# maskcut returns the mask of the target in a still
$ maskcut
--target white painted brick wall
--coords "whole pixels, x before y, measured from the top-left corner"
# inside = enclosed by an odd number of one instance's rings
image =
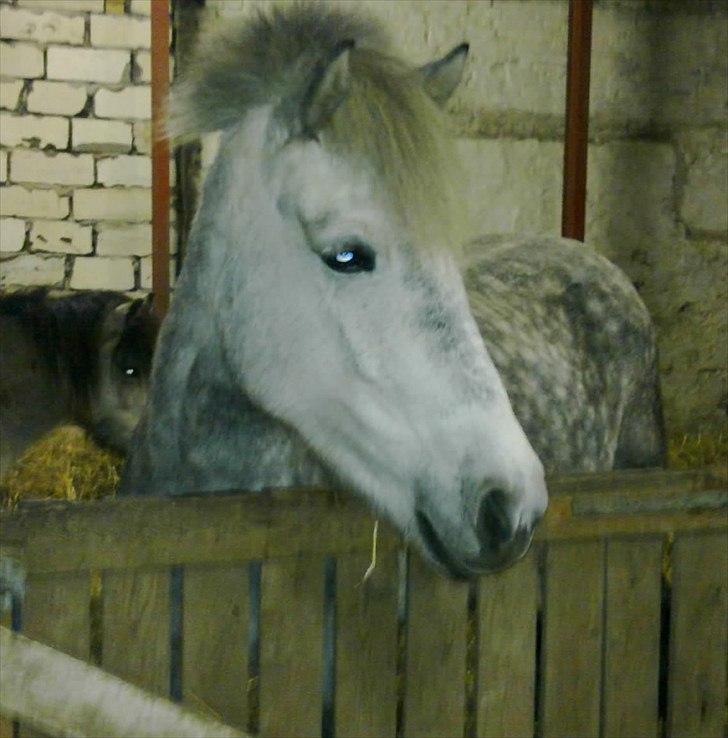
[[[142,222],[151,220],[151,190],[146,188],[95,188],[93,189],[79,189],[74,191],[74,217],[79,220],[110,220],[134,222]]]
[[[92,47],[110,47],[135,49],[140,48],[149,48],[151,40],[151,21],[147,18],[137,18],[121,15],[90,15],[90,34]]]
[[[76,155],[63,153],[54,155],[40,151],[19,149],[13,153],[11,167],[11,181],[21,183],[25,182],[58,185],[91,185],[94,181],[94,158],[89,154]]]
[[[13,110],[17,107],[22,89],[23,89],[23,80],[4,80],[0,82],[0,108]]]
[[[0,45],[0,72],[5,76],[23,78],[38,78],[44,75],[44,63],[43,52],[38,46],[28,43],[8,41],[2,41]]]
[[[151,82],[151,53],[146,51],[137,51],[134,57],[134,60],[137,67],[137,80],[143,82]]]
[[[94,109],[97,117],[104,118],[147,120],[151,118],[151,88],[148,84],[139,86],[130,86],[118,91],[114,91],[106,89],[100,89],[96,94],[94,100]]]
[[[70,221],[35,220],[31,226],[30,235],[30,244],[33,251],[59,252],[74,254],[90,254],[92,250],[92,227],[88,225],[83,225]]]
[[[86,86],[61,82],[52,82],[40,80],[36,80],[33,84],[27,99],[27,108],[30,112],[73,116],[81,112],[86,104],[88,96]]]
[[[0,252],[14,252],[19,251],[24,247],[26,228],[25,220],[15,218],[0,218]]]
[[[33,218],[37,217],[61,219],[66,217],[69,212],[69,198],[58,195],[55,191],[47,189],[27,189],[21,186],[5,186],[0,191],[0,215],[28,217]]]
[[[65,258],[56,256],[45,256],[34,254],[21,253],[11,258],[3,259],[0,263],[0,287],[13,284],[61,286],[64,278],[65,270]]]
[[[133,129],[134,147],[137,152],[143,154],[151,154],[152,143],[151,132],[151,125],[150,121],[133,122]]]
[[[119,256],[147,256],[151,254],[152,238],[151,224],[124,225],[102,223],[98,228],[96,250],[98,255]]]
[[[77,151],[92,151],[98,153],[124,153],[131,150],[132,142],[132,128],[130,124],[118,121],[107,121],[91,119],[73,119],[72,124],[72,148]]]
[[[44,9],[48,9],[60,12],[68,13],[87,12],[104,12],[104,0],[17,0],[17,6],[35,10]]]
[[[0,153],[0,182],[5,183],[8,178],[8,153],[3,150]]]
[[[100,159],[97,163],[97,174],[98,182],[106,186],[113,186],[118,185],[151,187],[151,158],[147,156],[119,156],[105,159]]]
[[[140,273],[139,286],[141,289],[152,290],[152,261],[151,256],[140,258]],[[176,278],[175,270],[176,270],[175,260],[172,256],[170,259],[170,272],[169,276],[170,286],[174,286]]]
[[[83,81],[114,84],[124,83],[128,80],[130,60],[130,55],[129,51],[55,46],[49,46],[47,52],[47,79],[75,81]]]
[[[0,144],[11,147],[22,146],[52,146],[58,149],[64,149],[68,147],[69,137],[69,122],[66,118],[48,116],[20,115],[8,113],[0,113]]]
[[[89,289],[132,290],[134,286],[134,268],[131,259],[103,257],[78,257],[74,261],[70,284],[71,289]]]
[[[134,14],[145,15],[151,15],[151,0],[131,0],[130,8],[130,12]]]
[[[0,8],[0,26],[3,38],[29,40],[45,43],[52,42],[56,43],[83,44],[85,29],[85,24],[83,16],[70,16],[49,12],[34,12],[20,8],[6,7]]]

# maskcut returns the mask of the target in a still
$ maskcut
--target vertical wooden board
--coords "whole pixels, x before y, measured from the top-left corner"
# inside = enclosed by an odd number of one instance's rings
[[[74,574],[56,574],[29,577],[26,582],[26,588],[21,610],[23,634],[77,658],[88,660],[90,648],[90,575],[87,571]],[[42,734],[26,726],[21,725],[19,735],[23,738],[36,738]]]
[[[536,645],[536,626],[539,597],[537,562],[538,551],[532,549],[524,559],[503,572],[481,578],[479,585],[478,614],[479,626],[477,734],[485,738],[530,738],[534,731],[534,717]]]
[[[407,655],[404,733],[407,738],[461,738],[464,732],[468,584],[450,581],[415,554],[410,557],[409,588],[409,608],[407,630]]]
[[[342,557],[337,561],[336,607],[337,619],[335,713],[337,738],[393,738],[396,731],[397,687],[396,681],[397,645],[397,601],[398,579],[397,553],[393,551],[379,555],[376,567],[367,581],[362,583],[362,578],[370,562],[369,555],[355,555]]]
[[[722,737],[725,724],[726,666],[728,615],[728,537],[725,532],[710,534],[698,534],[676,538],[673,549],[672,608],[668,696],[668,734],[673,738],[717,738]]]
[[[116,571],[104,572],[102,587],[103,611],[103,633],[102,664],[104,669],[138,686],[165,696],[169,694],[170,637],[169,626],[169,571],[163,570]]]
[[[229,566],[204,566],[186,567],[184,575],[183,637],[183,687],[184,699],[192,708],[215,717],[219,720],[245,728],[248,717],[246,686],[248,675],[248,626],[249,622],[248,581],[246,565]]]
[[[541,733],[544,738],[563,738],[577,735],[581,738],[597,738],[600,731],[600,699],[602,662],[604,559],[604,545],[602,541],[556,543],[548,546],[546,559],[541,714]]]
[[[658,731],[658,682],[659,678],[662,540],[658,538],[646,539],[615,539],[607,541],[606,634],[603,694],[604,738],[656,738]]]
[[[323,558],[318,556],[301,556],[263,562],[261,589],[260,656],[260,733],[278,738],[310,738],[321,735],[322,711],[322,654],[324,577]]]

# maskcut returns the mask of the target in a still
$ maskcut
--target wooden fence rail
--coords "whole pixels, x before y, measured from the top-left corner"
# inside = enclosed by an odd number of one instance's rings
[[[427,736],[650,737],[724,736],[728,607],[728,495],[724,479],[710,472],[651,471],[552,479],[552,504],[530,553],[516,566],[472,584],[451,582],[434,572],[415,555],[405,556],[400,538],[381,526],[373,576],[361,582],[370,560],[373,520],[356,502],[319,490],[169,499],[122,499],[91,503],[34,503],[0,516],[0,549],[22,561],[28,573],[26,597],[16,608],[15,623],[26,635],[86,660],[148,690],[177,698],[217,719],[266,736]]]

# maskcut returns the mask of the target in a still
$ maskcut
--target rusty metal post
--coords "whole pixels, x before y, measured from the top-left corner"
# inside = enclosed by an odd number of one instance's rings
[[[170,281],[169,230],[170,184],[169,177],[170,159],[169,140],[163,134],[164,111],[169,88],[169,55],[170,17],[169,0],[151,0],[151,53],[152,77],[151,86],[152,108],[152,282],[154,309],[160,319],[164,317],[169,304]]]
[[[585,217],[589,107],[589,95],[592,24],[592,0],[570,0],[569,7],[565,131],[562,219],[562,236],[584,241],[585,232]]]

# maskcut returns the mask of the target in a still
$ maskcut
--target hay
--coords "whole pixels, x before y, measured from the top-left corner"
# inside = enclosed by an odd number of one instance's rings
[[[721,466],[725,469],[728,465],[728,434],[723,432],[717,433],[706,432],[693,435],[682,434],[673,436],[668,440],[667,461],[668,468],[677,469],[686,469],[713,466]]]
[[[20,499],[49,499],[82,500],[96,499],[114,494],[119,481],[119,475],[123,457],[117,453],[100,448],[83,428],[68,425],[56,428],[34,443],[20,458],[8,474],[3,484],[3,505],[14,506]]]

